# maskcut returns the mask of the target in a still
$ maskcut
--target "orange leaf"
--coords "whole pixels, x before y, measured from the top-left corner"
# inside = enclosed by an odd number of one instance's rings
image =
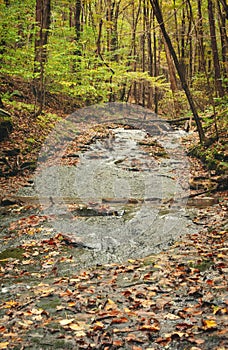
[[[123,345],[123,341],[121,340],[114,340],[113,343],[113,345],[119,347]]]
[[[118,324],[125,323],[129,321],[126,317],[121,317],[123,318],[114,318],[111,323],[112,324]]]

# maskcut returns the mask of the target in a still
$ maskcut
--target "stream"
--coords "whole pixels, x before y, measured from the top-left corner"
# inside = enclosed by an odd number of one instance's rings
[[[40,156],[40,165],[34,177],[34,183],[29,187],[23,188],[18,191],[18,198],[25,198],[27,203],[40,202],[42,210],[37,215],[44,215],[50,219],[41,225],[40,235],[14,237],[5,245],[0,246],[2,251],[10,247],[15,247],[26,241],[44,239],[47,235],[59,233],[69,238],[76,245],[73,253],[78,268],[87,267],[92,265],[126,261],[130,258],[139,258],[162,251],[167,248],[182,236],[198,230],[190,219],[191,213],[186,207],[189,192],[188,183],[189,170],[187,157],[180,146],[179,139],[183,135],[183,131],[173,130],[163,123],[161,129],[166,132],[153,132],[140,122],[137,113],[137,121],[129,128],[119,126],[109,130],[109,134],[105,139],[97,138],[82,151],[75,155],[79,160],[78,164],[73,166],[59,164],[58,160],[66,156],[66,146],[75,138],[75,134],[64,134],[63,146],[53,162],[53,135],[50,136],[51,142],[46,144]],[[6,227],[10,220],[14,220],[12,211],[12,218],[2,216],[2,225]],[[20,216],[26,216],[26,212]]]

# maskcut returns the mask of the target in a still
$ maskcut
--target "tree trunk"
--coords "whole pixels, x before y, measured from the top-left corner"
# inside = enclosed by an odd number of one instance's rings
[[[198,71],[201,72],[205,72],[206,70],[205,52],[204,45],[204,38],[203,25],[202,6],[201,0],[197,0],[198,18],[198,31],[197,29],[198,43]]]
[[[215,23],[214,12],[214,8],[212,0],[208,0],[208,13],[210,32],[211,44],[213,60],[214,68],[214,69],[215,89],[217,94],[221,97],[224,96],[224,91],[222,85],[221,76],[221,72],[220,67],[218,50],[216,36]]]
[[[0,97],[0,108],[4,108],[4,105],[2,101],[1,96]]]
[[[80,16],[81,14],[81,0],[76,0],[75,9],[75,36],[76,42],[78,42],[80,38],[81,26]]]
[[[201,122],[199,117],[190,91],[183,72],[180,65],[175,51],[172,44],[169,36],[166,30],[161,10],[159,5],[158,0],[150,0],[153,10],[158,22],[165,40],[169,49],[170,53],[173,58],[182,86],[184,90],[190,106],[192,112],[196,123],[199,136],[201,144],[205,141],[205,137]]]
[[[225,16],[224,11],[221,10],[220,4],[219,0],[217,0],[218,14],[218,18],[220,34],[221,45],[222,55],[223,68],[222,71],[225,79],[226,78],[228,77],[228,39],[226,27],[226,20]]]
[[[44,82],[45,76],[45,64],[47,60],[47,49],[48,37],[50,26],[51,0],[36,0],[36,21],[38,29],[35,40],[35,47],[34,70],[34,75],[35,75],[33,83],[33,89],[36,100],[39,104],[39,110],[34,114],[37,115],[41,113],[45,102],[45,86]]]
[[[80,43],[81,29],[81,0],[76,0],[75,5],[75,41],[76,47],[74,53],[74,54],[76,57],[76,62],[74,65],[74,70],[77,71],[79,67],[78,66],[77,62],[80,62],[80,56],[82,55]]]
[[[221,3],[223,7],[226,14],[226,18],[228,19],[228,5],[226,1],[227,0],[219,0]]]

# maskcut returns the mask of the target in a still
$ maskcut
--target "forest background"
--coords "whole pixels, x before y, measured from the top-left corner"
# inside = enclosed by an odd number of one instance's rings
[[[228,79],[228,42],[227,31],[228,9],[226,0],[6,0],[0,0],[0,212],[2,242],[0,257],[1,296],[0,313],[0,349],[66,349],[153,349],[224,350],[228,348],[227,325],[228,304],[227,295],[227,177],[228,155],[227,147]],[[145,106],[169,122],[191,131],[182,141],[190,160],[190,194],[188,205],[196,210],[191,219],[200,231],[187,236],[165,251],[140,260],[129,259],[126,263],[98,266],[78,273],[78,243],[51,229],[47,217],[32,197],[18,196],[20,186],[25,191],[33,188],[33,177],[39,153],[46,137],[60,120],[83,106],[116,101],[127,102]],[[107,125],[102,130],[101,125],[86,125],[87,131],[81,130],[74,145],[74,151],[61,159],[71,165],[77,162],[79,153],[96,139],[107,138]],[[163,202],[169,212],[171,202]],[[202,164],[194,155],[203,160]]]
[[[1,21],[0,26],[1,35],[0,44],[1,84],[0,96],[1,98],[2,118],[8,118],[7,111],[11,113],[18,107],[36,119],[41,114],[54,95],[64,105],[68,105],[67,112],[73,112],[75,108],[94,103],[118,101],[125,101],[138,104],[149,108],[160,114],[172,119],[187,118],[194,118],[201,142],[207,146],[217,141],[227,128],[226,121],[227,117],[228,41],[227,30],[228,8],[226,0],[174,0],[170,1],[144,0],[131,1],[121,0],[94,1],[88,0],[35,0],[16,1],[0,0]],[[213,156],[207,154],[209,162],[213,163]],[[30,99],[25,98],[25,85]],[[20,78],[20,85],[14,84]]]

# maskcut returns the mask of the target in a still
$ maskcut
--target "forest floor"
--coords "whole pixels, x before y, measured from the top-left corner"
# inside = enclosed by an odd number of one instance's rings
[[[62,109],[54,103],[48,107],[44,114],[35,119],[30,118],[31,108],[17,95],[7,107],[14,117],[14,129],[9,139],[1,142],[1,151],[2,171],[0,180],[1,188],[1,218],[14,218],[2,227],[2,244],[7,246],[7,241],[26,236],[31,237],[28,243],[23,242],[15,248],[7,247],[0,255],[0,276],[1,280],[0,293],[0,349],[104,349],[159,350],[163,349],[178,350],[224,350],[228,348],[228,239],[226,219],[227,211],[227,192],[218,186],[217,175],[210,172],[195,158],[189,158],[191,166],[191,195],[213,189],[217,185],[217,190],[205,195],[192,197],[193,205],[198,208],[193,221],[200,229],[176,242],[166,251],[136,260],[131,259],[121,264],[110,264],[83,269],[77,272],[73,254],[75,247],[59,233],[54,235],[52,230],[47,228],[44,236],[40,235],[48,218],[40,212],[39,204],[16,202],[13,196],[20,187],[28,185],[32,175],[40,147],[55,123],[70,112]],[[97,132],[97,137],[104,137],[107,129],[94,126],[77,138],[78,145],[88,144]],[[182,141],[187,149],[194,140],[194,135]],[[25,97],[27,90],[19,85],[12,87],[12,92],[21,89]]]

